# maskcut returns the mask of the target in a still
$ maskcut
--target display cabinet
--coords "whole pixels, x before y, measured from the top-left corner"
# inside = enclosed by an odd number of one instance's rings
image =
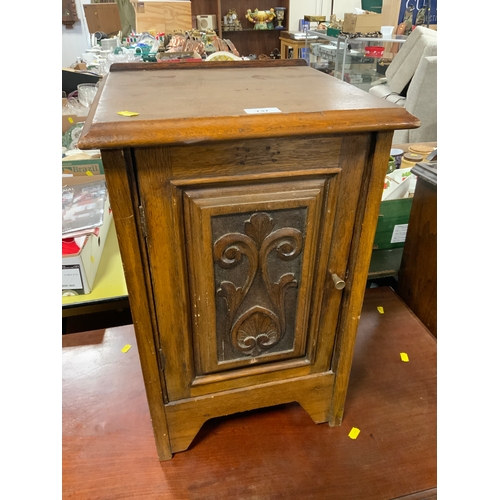
[[[341,35],[337,37],[328,36],[325,30],[308,30],[306,34],[306,40],[304,57],[312,67],[336,77],[368,92],[372,83],[379,79],[384,77],[386,69],[407,38],[401,34],[390,37],[368,38],[359,37],[353,38]]]
[[[95,101],[78,144],[81,149],[100,148],[121,252],[144,379],[159,456],[163,460],[188,448],[206,419],[297,400],[315,422],[340,426],[382,191],[394,129],[418,127],[419,121],[403,108],[374,97],[312,69],[301,59],[207,62],[171,65],[114,64]],[[145,88],[166,89],[165,93],[137,91]],[[210,89],[210,98],[199,89]]]

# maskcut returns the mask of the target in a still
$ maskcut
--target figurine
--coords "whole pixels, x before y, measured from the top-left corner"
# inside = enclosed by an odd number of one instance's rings
[[[223,24],[223,31],[238,31],[242,30],[241,22],[239,20],[236,12],[235,9],[229,9],[227,16],[223,16],[224,21]]]
[[[341,20],[337,20],[336,15],[334,14],[330,16],[330,28],[342,30],[343,26],[343,22]]]
[[[286,7],[276,7],[275,9],[276,13],[276,17],[278,24],[276,27],[276,29],[284,29],[283,23],[284,21]]]
[[[413,12],[415,8],[415,6],[413,5],[409,5],[406,9],[404,14],[403,23],[405,27],[404,35],[410,35],[412,31],[413,27]]]
[[[427,24],[429,24],[427,22],[429,11],[430,10],[427,4],[425,4],[422,8],[418,10],[415,23],[416,26]]]
[[[269,29],[273,29],[272,22],[276,16],[274,9],[275,8],[271,8],[267,11],[261,11],[256,8],[253,12],[249,8],[245,17],[251,22],[255,24],[254,29],[265,30]],[[271,27],[268,27],[270,23]]]

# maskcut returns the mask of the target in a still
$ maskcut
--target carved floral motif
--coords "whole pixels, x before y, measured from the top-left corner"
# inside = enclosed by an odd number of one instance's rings
[[[274,251],[280,260],[287,261],[294,259],[301,253],[303,240],[301,232],[295,228],[287,227],[273,231],[275,223],[267,213],[255,213],[245,223],[245,233],[229,233],[216,240],[213,250],[215,263],[222,268],[231,269],[241,264],[244,256],[249,264],[243,286],[238,286],[229,281],[221,281],[217,294],[226,300],[229,335],[233,347],[245,355],[256,356],[276,345],[285,333],[285,292],[291,287],[297,287],[297,281],[293,273],[284,273],[276,283],[270,278],[268,266],[270,254]],[[261,303],[242,306],[252,286],[259,288],[257,295],[261,298]]]

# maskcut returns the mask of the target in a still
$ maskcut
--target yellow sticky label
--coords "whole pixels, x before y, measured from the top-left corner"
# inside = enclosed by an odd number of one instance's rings
[[[89,176],[93,176],[93,173],[89,171],[86,171],[86,175]]]
[[[384,308],[382,306],[378,306],[377,309],[380,314],[384,314]]]
[[[360,433],[360,429],[353,427],[347,436],[354,440],[355,439],[357,438]]]
[[[401,352],[403,353],[400,353],[401,360],[404,362],[409,362],[409,358],[407,354],[408,353]]]
[[[140,114],[136,112],[125,111],[121,111],[116,114],[129,117],[133,116],[137,116]]]
[[[131,347],[131,345],[129,344],[127,344],[120,350],[124,353],[128,352]]]
[[[71,124],[72,123],[75,121],[71,118],[73,117],[68,117],[68,120]]]

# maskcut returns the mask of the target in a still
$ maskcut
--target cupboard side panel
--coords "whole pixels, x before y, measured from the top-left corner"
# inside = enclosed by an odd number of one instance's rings
[[[155,344],[153,319],[150,297],[144,271],[147,265],[144,254],[141,250],[141,238],[138,227],[140,227],[137,207],[134,203],[134,187],[132,179],[131,163],[128,151],[114,150],[101,150],[109,194],[128,291],[138,349],[157,449],[160,460],[169,460],[172,456],[170,449],[169,437],[164,407],[164,401]]]
[[[382,192],[393,135],[393,131],[375,133],[370,136],[370,143],[364,169],[363,178],[356,216],[356,220],[348,264],[348,278],[341,307],[332,363],[332,370],[336,373],[330,425],[340,425],[342,420],[356,336],[364,295],[381,200]]]
[[[187,285],[185,235],[184,233],[182,191],[171,184],[171,166],[168,148],[141,148],[134,150],[136,161],[140,202],[144,210],[150,270],[161,346],[166,358],[165,373],[169,401],[181,399],[190,396],[187,387],[194,377],[190,319],[188,312],[190,308]]]

